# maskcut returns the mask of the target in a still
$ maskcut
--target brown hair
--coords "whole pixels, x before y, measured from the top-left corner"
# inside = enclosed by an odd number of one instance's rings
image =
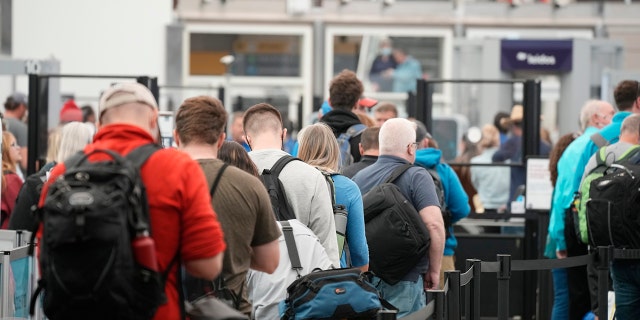
[[[633,106],[637,99],[640,91],[640,82],[633,80],[624,80],[618,84],[614,90],[614,97],[617,108],[621,111],[625,111],[630,109]]]
[[[549,155],[549,163],[550,179],[553,187],[555,187],[557,181],[558,175],[557,164],[564,151],[570,143],[574,141],[579,134],[577,133],[570,133],[564,135],[559,138],[555,145],[552,149]]]
[[[273,106],[267,103],[260,103],[251,107],[247,110],[245,112],[243,120],[243,126],[245,133],[253,134],[268,131],[275,131],[282,130],[283,126],[282,117],[279,111]]]
[[[298,135],[299,146],[298,155],[299,158],[310,165],[330,172],[337,172],[338,168],[340,153],[337,141],[330,127],[323,123],[317,123],[306,127],[301,130]]]
[[[354,107],[362,95],[364,88],[362,83],[353,71],[345,69],[330,81],[330,93],[329,102],[333,109],[349,111]]]
[[[222,145],[218,152],[218,158],[228,164],[239,168],[252,175],[257,177],[259,176],[257,168],[254,162],[250,158],[246,150],[238,143],[234,141],[225,141]]]
[[[378,105],[374,110],[374,112],[381,112],[379,113],[388,112],[393,112],[394,116],[394,118],[398,116],[398,111],[396,105],[390,102],[382,102],[378,104]]]
[[[369,127],[364,130],[361,135],[361,139],[360,143],[365,151],[368,150],[379,149],[379,137],[380,127]]]
[[[222,104],[218,99],[207,96],[200,96],[191,98],[185,100],[176,113],[176,131],[180,139],[181,143],[188,144],[192,142],[197,142],[211,145],[215,144],[220,136],[224,131],[227,120],[227,114]]]

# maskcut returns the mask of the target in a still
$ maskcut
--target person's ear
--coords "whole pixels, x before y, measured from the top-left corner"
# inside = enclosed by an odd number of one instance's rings
[[[179,149],[181,146],[181,142],[178,134],[176,130],[174,129],[172,134],[173,134],[174,141],[178,147]]]
[[[149,119],[149,125],[150,129],[156,129],[158,126],[158,117],[159,113],[157,109],[154,108]]]
[[[226,139],[226,133],[222,132],[219,137],[218,140],[217,144],[217,148],[220,149],[224,143]]]
[[[365,148],[363,148],[361,143],[358,144],[359,148],[359,151],[360,155],[364,155],[365,150],[363,149]]]

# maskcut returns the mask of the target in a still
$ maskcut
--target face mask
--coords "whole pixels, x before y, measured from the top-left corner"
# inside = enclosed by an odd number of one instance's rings
[[[387,47],[381,49],[381,54],[385,56],[389,56],[390,55],[392,51],[391,48]]]

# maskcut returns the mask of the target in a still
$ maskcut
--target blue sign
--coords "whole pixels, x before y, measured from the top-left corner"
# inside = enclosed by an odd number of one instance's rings
[[[501,40],[501,71],[537,70],[544,71],[556,71],[567,72],[572,70],[572,53],[573,45],[572,40]]]

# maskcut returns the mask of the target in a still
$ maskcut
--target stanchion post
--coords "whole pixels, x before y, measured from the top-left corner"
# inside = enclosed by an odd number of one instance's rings
[[[222,102],[223,103],[225,103],[225,87],[223,86],[219,86],[218,89],[218,100]]]
[[[465,310],[466,315],[465,319],[474,320],[480,320],[480,300],[481,278],[481,261],[476,259],[466,259],[466,269],[468,270],[473,267],[473,277],[471,281],[467,286],[465,290],[466,304]]]
[[[427,290],[427,301],[434,300],[434,309],[433,320],[445,320],[445,297],[444,290]]]
[[[509,302],[510,298],[509,293],[509,283],[511,275],[511,256],[504,254],[498,254],[497,258],[499,265],[499,269],[497,274],[498,288],[498,320],[507,320],[509,317]]]
[[[448,293],[446,296],[447,310],[448,315],[447,320],[461,320],[460,307],[460,270],[454,270],[452,271],[445,271],[445,279],[448,279]]]
[[[148,83],[148,87],[152,94],[156,100],[156,101],[160,106],[159,86],[157,77],[150,77]]]
[[[608,307],[609,267],[611,260],[613,256],[613,247],[601,247],[603,246],[597,248],[596,265],[598,276],[598,292],[597,296],[598,304],[598,319],[607,319],[608,315]]]
[[[415,118],[420,121],[424,123],[426,127],[428,132],[433,132],[432,121],[433,100],[433,96],[435,83],[429,82],[423,79],[418,79],[417,84]]]
[[[2,282],[0,300],[1,298],[0,307],[0,317],[4,318],[9,317],[13,315],[10,311],[9,291],[10,289],[10,251],[4,251],[2,257],[2,264],[1,268],[2,272],[1,277]]]
[[[47,131],[48,123],[49,95],[49,78],[34,74],[29,74],[29,88],[28,109],[29,113],[28,122],[28,143],[27,175],[31,175],[39,170],[37,165],[39,157],[45,153],[48,137]]]

